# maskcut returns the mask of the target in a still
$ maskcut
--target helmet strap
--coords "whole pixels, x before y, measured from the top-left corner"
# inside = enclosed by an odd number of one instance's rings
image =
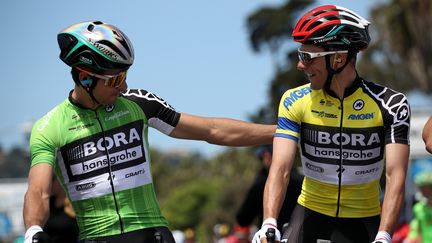
[[[347,58],[343,66],[335,70],[332,66],[331,64],[330,57],[329,55],[325,56],[326,66],[328,72],[327,79],[326,79],[324,87],[326,91],[329,91],[330,89],[332,80],[334,75],[339,73],[349,64],[351,60],[355,55],[356,52],[352,50],[349,50],[348,53]],[[325,48],[325,51],[329,51],[329,48]]]
[[[87,91],[87,92],[95,103],[98,105],[100,105],[100,102],[98,102],[93,93],[93,90],[89,91]]]
[[[74,82],[83,88],[91,98],[94,103],[99,105],[102,103],[98,102],[93,93],[93,91],[95,88],[97,84],[97,81],[90,79],[85,81],[87,81],[88,82],[83,82],[79,79],[78,74],[79,73],[72,68],[71,72]]]
[[[93,90],[95,89],[97,82],[98,81],[93,80],[90,85],[83,85],[80,81],[79,83],[82,88],[83,86],[83,88],[89,95],[93,101],[94,102],[99,105],[100,105],[100,102],[98,102],[94,95]]]

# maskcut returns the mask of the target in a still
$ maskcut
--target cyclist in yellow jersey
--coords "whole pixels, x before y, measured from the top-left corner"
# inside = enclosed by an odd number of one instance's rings
[[[253,243],[267,242],[265,235],[268,229],[275,229],[276,241],[295,243],[300,242],[313,243],[320,242],[353,243],[376,242],[389,243],[404,199],[404,186],[409,154],[410,107],[404,94],[362,79],[357,73],[355,65],[358,52],[366,48],[371,40],[368,31],[369,21],[348,9],[333,5],[324,5],[309,11],[300,18],[294,28],[292,35],[295,41],[301,44],[298,50],[299,61],[296,68],[305,73],[310,83],[285,92],[280,102],[277,129],[273,143],[273,159],[264,193],[264,220],[261,228],[254,236]],[[276,222],[288,184],[297,146],[300,150],[304,176],[302,190],[291,218],[289,227],[281,238]],[[379,179],[385,170],[386,182],[384,198],[381,208]]]

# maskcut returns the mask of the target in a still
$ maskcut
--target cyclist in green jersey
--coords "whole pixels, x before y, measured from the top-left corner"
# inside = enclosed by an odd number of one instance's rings
[[[391,242],[391,235],[398,220],[399,213],[404,201],[404,187],[409,154],[410,107],[404,94],[363,79],[358,74],[356,68],[356,57],[359,52],[367,47],[370,41],[368,29],[370,22],[349,9],[334,5],[323,5],[306,12],[298,21],[292,32],[293,39],[300,44],[298,51],[299,61],[296,68],[305,73],[309,83],[286,91],[280,102],[277,128],[273,144],[273,160],[264,190],[264,220],[262,226],[253,239],[254,243],[265,242],[267,228],[275,229],[277,241],[296,243],[332,242],[337,243]],[[281,239],[277,226],[277,220],[289,181],[297,147],[300,151],[304,177],[302,189],[288,227]],[[380,179],[385,167],[386,183],[384,198],[381,208],[380,201]]]
[[[413,211],[414,217],[410,223],[410,228],[407,239],[408,243],[422,243],[432,242],[432,172],[428,171],[423,171],[425,172],[420,172],[415,176],[414,181],[415,185],[419,188],[422,198],[413,207]]]
[[[140,89],[128,89],[126,82],[127,73],[134,60],[134,53],[132,45],[127,36],[118,28],[100,21],[89,21],[75,24],[58,33],[61,60],[71,67],[71,72],[75,85],[68,97],[34,124],[30,139],[31,167],[28,178],[28,189],[25,196],[23,213],[26,230],[25,243],[41,243],[49,241],[49,237],[41,228],[46,221],[49,213],[49,198],[51,183],[51,176],[54,171],[73,206],[80,232],[80,243],[98,242],[153,242],[162,235],[163,242],[174,242],[166,220],[161,213],[155,194],[151,172],[149,145],[147,133],[150,126],[171,137],[184,139],[203,140],[213,144],[240,146],[267,144],[272,141],[276,126],[256,124],[225,118],[209,118],[180,113],[165,101],[151,92]]]

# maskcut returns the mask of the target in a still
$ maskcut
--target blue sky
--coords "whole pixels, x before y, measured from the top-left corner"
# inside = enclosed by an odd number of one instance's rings
[[[275,0],[202,1],[198,0],[182,1],[147,1],[143,0],[115,1],[111,0],[99,1],[17,0],[1,0],[0,5],[0,25],[2,32],[0,51],[3,56],[0,65],[2,70],[0,96],[0,145],[7,149],[14,145],[25,145],[25,140],[22,131],[23,125],[27,122],[36,120],[68,96],[69,91],[73,86],[68,67],[60,61],[56,37],[57,33],[68,26],[77,22],[97,19],[115,25],[128,35],[134,45],[136,59],[128,75],[128,85],[132,88],[143,88],[153,92],[166,100],[179,111],[196,115],[219,117],[227,117],[244,120],[257,109],[266,102],[268,85],[274,70],[268,53],[255,54],[251,49],[246,28],[246,17],[260,7],[281,5],[285,1]],[[210,145],[204,142],[177,140],[150,129],[150,145],[165,150],[187,149],[201,152],[208,155],[221,151],[224,147]],[[347,7],[368,18],[369,8],[378,2],[373,0],[353,1],[317,1],[319,5],[324,3],[335,4]]]

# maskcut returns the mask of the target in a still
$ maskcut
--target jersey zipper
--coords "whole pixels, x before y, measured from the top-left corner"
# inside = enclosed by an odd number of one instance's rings
[[[95,110],[96,119],[98,122],[99,126],[100,126],[103,138],[103,146],[105,150],[105,153],[108,163],[109,174],[108,179],[110,182],[111,189],[116,211],[119,221],[121,233],[124,233],[124,228],[122,218],[120,214],[119,208],[116,196],[115,191],[112,174],[112,169],[110,161],[110,157],[109,152],[106,146],[107,143],[105,137],[105,132],[97,112],[97,110]]]
[[[340,99],[340,111],[341,109],[340,116],[339,136],[340,139],[339,144],[340,155],[339,162],[339,167],[337,171],[338,173],[338,195],[337,199],[336,216],[337,217],[339,216],[340,202],[341,194],[342,178],[342,174],[344,170],[343,167],[343,140],[342,142],[343,136],[343,115],[344,111],[343,106],[343,99],[344,98]]]

